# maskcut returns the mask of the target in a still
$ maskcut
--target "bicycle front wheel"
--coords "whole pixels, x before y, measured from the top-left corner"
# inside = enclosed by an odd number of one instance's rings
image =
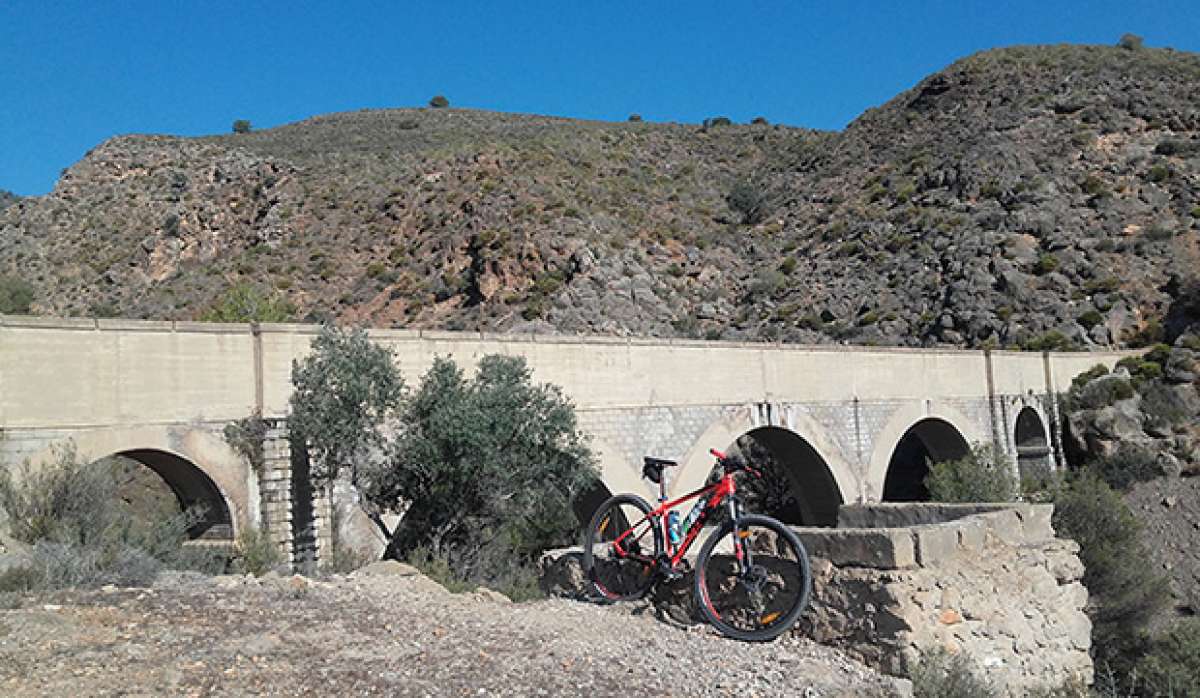
[[[656,561],[663,551],[662,532],[658,529],[655,518],[649,516],[652,509],[644,499],[636,495],[622,494],[609,499],[594,513],[585,535],[582,562],[584,578],[597,599],[612,602],[637,599],[644,595],[654,582]]]
[[[745,641],[771,641],[791,628],[807,605],[811,591],[811,569],[808,555],[795,533],[774,518],[758,515],[745,515],[726,523],[706,540],[699,554],[695,579],[695,592],[701,612],[711,624],[726,636]]]

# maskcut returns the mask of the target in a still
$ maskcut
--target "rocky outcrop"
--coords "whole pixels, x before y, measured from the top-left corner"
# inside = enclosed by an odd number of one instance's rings
[[[1120,459],[1130,481],[1157,476],[1200,475],[1200,351],[1190,348],[1194,335],[1187,334],[1173,347],[1162,345],[1142,356],[1123,359],[1111,374],[1100,366],[1078,377],[1065,400],[1067,448],[1073,463],[1092,463]]]
[[[813,602],[794,632],[839,648],[890,674],[907,676],[927,653],[940,649],[965,654],[996,687],[1020,696],[1037,687],[1056,687],[1070,680],[1092,681],[1093,667],[1089,654],[1091,623],[1084,611],[1089,594],[1080,581],[1083,571],[1075,542],[1055,538],[1051,525],[1052,505],[1011,504],[1003,505],[880,504],[842,506],[837,528],[796,528],[812,559],[814,574]],[[580,596],[584,591],[577,550],[547,552],[542,561],[542,584],[552,594]],[[654,604],[678,621],[699,621],[690,604],[691,577],[656,588]]]

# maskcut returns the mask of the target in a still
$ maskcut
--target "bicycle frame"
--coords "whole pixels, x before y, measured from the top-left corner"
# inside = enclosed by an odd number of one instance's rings
[[[654,562],[650,557],[625,552],[621,542],[629,536],[644,522],[649,521],[651,526],[657,526],[661,529],[670,564],[673,568],[682,560],[699,534],[711,511],[727,499],[733,505],[732,497],[736,490],[732,473],[726,473],[718,482],[701,488],[672,501],[660,501],[659,506],[634,523],[613,542],[614,548],[620,556]],[[706,506],[698,518],[690,527],[683,540],[676,546],[670,540],[667,512],[680,504],[706,495],[709,496]],[[660,485],[660,491],[665,491],[665,479]],[[740,548],[736,550],[739,561],[742,557]],[[736,518],[736,512],[730,511],[731,516]]]

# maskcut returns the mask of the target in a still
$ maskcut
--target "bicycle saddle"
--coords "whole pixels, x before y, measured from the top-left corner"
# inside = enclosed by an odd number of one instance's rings
[[[667,467],[678,466],[676,461],[651,457],[644,457],[643,476],[656,484],[661,482],[663,470]]]

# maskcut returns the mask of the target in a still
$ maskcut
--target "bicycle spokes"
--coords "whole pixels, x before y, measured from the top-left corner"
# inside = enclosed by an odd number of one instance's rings
[[[766,631],[785,620],[791,624],[790,612],[807,598],[806,566],[799,561],[800,552],[770,528],[753,523],[741,524],[729,530],[722,539],[717,541],[699,573],[701,600],[716,619],[732,628],[750,633]]]
[[[588,572],[589,580],[601,595],[611,600],[616,600],[635,597],[644,592],[654,580],[655,548],[654,521],[634,502],[607,502],[593,519],[596,523],[591,533],[591,566]]]

